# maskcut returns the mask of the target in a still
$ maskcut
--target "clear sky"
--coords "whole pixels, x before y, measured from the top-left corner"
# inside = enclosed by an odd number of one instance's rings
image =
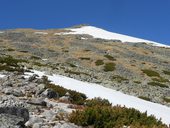
[[[47,29],[50,28],[62,28],[80,24],[84,23],[98,27],[103,28],[110,31],[128,35],[138,37],[163,43],[170,45],[170,0],[0,0],[0,29],[23,28]]]

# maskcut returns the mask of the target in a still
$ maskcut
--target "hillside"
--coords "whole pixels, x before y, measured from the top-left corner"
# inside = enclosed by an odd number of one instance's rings
[[[10,72],[22,72],[26,70],[33,70],[44,71],[48,74],[57,74],[73,78],[80,81],[98,84],[114,90],[152,102],[168,106],[167,109],[170,105],[170,58],[169,60],[170,50],[169,46],[155,42],[137,38],[110,32],[102,29],[91,26],[83,26],[75,26],[71,28],[43,30],[28,29],[24,29],[2,30],[0,33],[0,78],[6,76]],[[1,93],[5,93],[3,91],[1,89]]]
[[[70,31],[69,29],[51,30],[43,30],[43,31],[28,29],[18,29],[14,30],[7,30],[0,33],[0,41],[1,45],[0,50],[1,55],[9,55],[13,56],[17,58],[22,58],[30,61],[24,66],[33,67],[43,70],[49,70],[49,72],[60,74],[81,80],[90,82],[95,83],[99,83],[111,88],[122,91],[122,92],[139,97],[145,97],[152,101],[167,105],[170,104],[163,99],[169,98],[169,94],[170,64],[170,60],[168,59],[170,54],[170,49],[166,47],[156,47],[151,44],[141,43],[121,43],[121,41],[117,39],[115,40],[108,40],[96,38],[86,34],[61,34],[61,33]]]

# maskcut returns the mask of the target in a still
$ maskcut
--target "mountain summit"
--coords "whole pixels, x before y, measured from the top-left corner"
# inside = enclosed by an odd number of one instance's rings
[[[138,38],[125,35],[111,32],[107,31],[103,29],[92,26],[82,26],[78,28],[69,28],[65,30],[69,30],[72,32],[61,33],[64,34],[87,34],[93,36],[95,38],[99,38],[109,40],[119,40],[123,42],[140,43],[138,42],[152,44],[153,46],[166,47],[170,47],[170,46],[166,45],[156,42],[143,39]]]

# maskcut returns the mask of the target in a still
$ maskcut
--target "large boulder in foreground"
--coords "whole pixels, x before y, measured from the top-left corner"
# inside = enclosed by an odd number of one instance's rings
[[[29,113],[28,109],[20,107],[0,107],[0,124],[8,124],[9,126],[13,124],[14,125],[23,126],[24,126],[24,125],[29,119]],[[10,124],[11,122],[12,124]]]

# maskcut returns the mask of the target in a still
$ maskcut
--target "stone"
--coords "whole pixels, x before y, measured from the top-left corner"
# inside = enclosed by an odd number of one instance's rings
[[[66,102],[70,102],[70,97],[66,96],[63,96],[59,98],[59,101]]]
[[[52,128],[82,128],[71,123],[63,122],[63,124],[59,123]]]
[[[12,87],[12,85],[11,81],[7,81],[3,83],[3,86],[8,87]]]
[[[38,75],[34,74],[28,78],[28,81],[33,82],[31,81],[35,80]]]
[[[6,95],[13,95],[17,97],[20,97],[24,95],[21,90],[19,90],[11,88],[6,88],[3,90]]]
[[[18,118],[23,118],[16,124],[20,125],[24,125],[29,119],[29,113],[28,109],[19,107],[0,107],[0,114],[3,114],[15,116]]]
[[[26,102],[29,104],[42,106],[46,106],[47,104],[44,100],[43,98],[36,98],[32,99]]]
[[[23,118],[12,115],[6,114],[0,114],[0,128],[22,128],[20,127],[23,126],[18,124],[23,121]]]
[[[32,128],[41,128],[42,127],[41,123],[37,123],[33,124]]]
[[[31,116],[29,120],[25,123],[25,126],[29,127],[33,127],[33,125],[39,123],[37,124],[42,124],[44,122],[43,119],[37,116]]]
[[[59,98],[59,94],[52,89],[47,89],[41,94],[44,96],[50,99],[51,98]]]
[[[52,110],[46,110],[41,114],[49,121],[55,119],[56,115],[56,113]]]

